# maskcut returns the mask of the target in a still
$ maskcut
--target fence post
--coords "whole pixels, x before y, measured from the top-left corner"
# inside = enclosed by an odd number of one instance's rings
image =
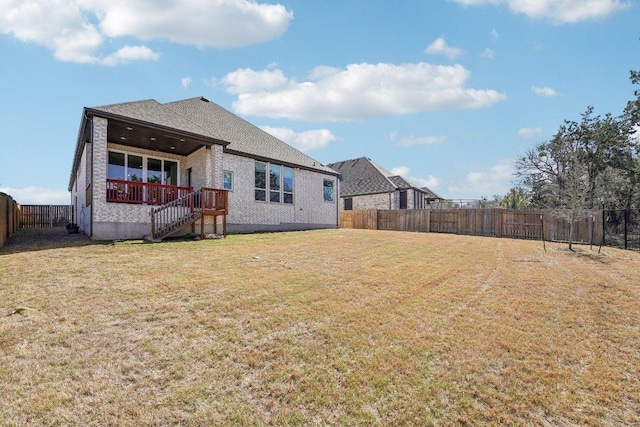
[[[629,211],[628,209],[624,209],[624,248],[628,250],[628,217]]]

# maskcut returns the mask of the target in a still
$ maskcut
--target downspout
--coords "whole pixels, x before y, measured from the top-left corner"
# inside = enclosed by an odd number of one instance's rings
[[[94,195],[96,192],[94,174],[95,174],[94,161],[95,156],[94,149],[95,146],[93,138],[94,138],[93,119],[86,116],[86,111],[84,116],[90,121],[91,129],[90,141],[91,147],[91,187],[92,185],[91,196],[90,223],[91,232],[90,233],[89,238],[92,238],[93,234],[94,226],[94,218],[95,200]],[[87,205],[87,201],[85,199],[85,206]],[[85,195],[86,193],[86,188],[85,189]],[[86,182],[84,186],[86,187]]]
[[[337,197],[335,197],[336,203],[336,227],[339,228],[340,224],[340,211],[339,206],[341,198],[340,197],[340,181],[339,177],[336,177],[336,193]]]

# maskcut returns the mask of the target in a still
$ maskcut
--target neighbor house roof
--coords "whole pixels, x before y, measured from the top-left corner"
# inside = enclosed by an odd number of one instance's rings
[[[443,197],[438,194],[427,187],[421,187],[422,190],[425,191],[426,194],[428,198],[432,199],[441,200],[445,200]]]
[[[348,197],[356,195],[386,193],[395,191],[397,188],[388,177],[392,174],[369,159],[365,157],[355,159],[347,160],[329,164],[329,167],[341,174],[340,193],[340,197]]]
[[[367,157],[362,157],[354,159],[332,163],[327,166],[340,173],[341,177],[340,190],[340,197],[350,197],[360,195],[387,193],[399,190],[411,189],[422,193],[426,193],[431,191],[418,188],[401,176],[393,174]]]

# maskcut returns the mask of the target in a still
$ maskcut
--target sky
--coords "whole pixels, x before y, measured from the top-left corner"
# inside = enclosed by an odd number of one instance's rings
[[[620,114],[636,88],[629,81],[629,71],[640,69],[640,4],[635,0],[322,0],[130,0],[0,0],[0,190],[23,204],[70,204],[67,188],[83,108],[148,99],[164,103],[202,95],[325,164],[364,156],[419,186],[427,186],[446,199],[475,199],[506,194],[514,184],[514,160],[536,144],[549,140],[565,120],[578,120],[590,104],[597,114]]]

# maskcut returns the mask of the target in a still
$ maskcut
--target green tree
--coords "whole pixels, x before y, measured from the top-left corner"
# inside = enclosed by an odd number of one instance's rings
[[[503,208],[512,209],[525,209],[529,207],[529,194],[524,188],[520,187],[512,187],[509,191],[505,196],[500,198],[498,205]]]

